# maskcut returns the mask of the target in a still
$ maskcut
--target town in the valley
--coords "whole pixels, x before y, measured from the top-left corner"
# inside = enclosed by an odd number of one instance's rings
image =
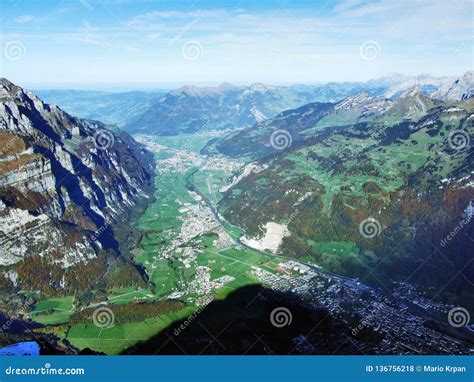
[[[263,285],[275,290],[293,293],[316,308],[325,308],[330,315],[342,320],[351,330],[352,335],[349,339],[362,354],[374,353],[389,354],[426,354],[443,352],[447,354],[464,354],[473,352],[467,341],[462,341],[458,338],[473,338],[474,326],[455,328],[449,325],[447,317],[453,306],[430,299],[414,285],[407,283],[394,284],[390,291],[370,286],[357,279],[352,279],[328,273],[313,262],[304,263],[265,251],[265,256],[272,256],[276,265],[271,271],[257,264],[247,263],[250,273]],[[187,191],[192,202],[177,201],[180,205],[178,219],[182,221],[182,226],[174,235],[166,249],[155,254],[154,261],[162,261],[178,255],[184,269],[194,268],[196,272],[193,280],[168,294],[167,298],[178,299],[190,294],[197,295],[197,303],[210,300],[214,291],[235,280],[236,275],[226,274],[213,279],[210,266],[197,264],[200,251],[194,244],[202,234],[215,233],[213,244],[219,252],[229,248],[243,249],[245,245],[239,238],[230,234],[225,227],[226,223],[213,207],[212,202],[195,189]],[[159,174],[174,173],[184,174],[192,167],[199,166],[202,171],[225,171],[230,175],[243,164],[218,156],[208,157],[195,152],[168,148],[154,142],[151,137],[138,136],[138,140],[155,152],[168,151],[171,155],[156,162]],[[367,328],[383,338],[375,349],[358,340],[357,334]],[[306,352],[311,351],[312,345],[303,335],[297,342]],[[208,184],[209,191],[218,193],[217,187]]]

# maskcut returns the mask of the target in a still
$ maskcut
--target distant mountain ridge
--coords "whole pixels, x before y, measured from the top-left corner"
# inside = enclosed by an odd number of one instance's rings
[[[353,96],[359,93],[366,93],[371,97],[382,96],[388,98],[396,98],[411,88],[418,87],[423,94],[442,99],[458,99],[454,91],[445,94],[455,81],[456,77],[435,77],[425,74],[414,76],[392,73],[385,76],[365,82],[330,82],[321,84],[307,85],[275,86],[258,83],[247,86],[238,86],[225,82],[218,86],[212,87],[187,86],[167,92],[163,91],[150,92],[140,91],[113,93],[89,91],[53,90],[40,90],[36,92],[48,102],[57,104],[66,110],[84,118],[91,118],[123,128],[133,134],[142,133],[157,135],[176,135],[182,133],[192,133],[197,131],[246,128],[254,124],[273,117],[285,110],[289,110],[313,102],[337,102],[349,96]]]
[[[463,75],[454,80],[453,82],[447,83],[442,86],[432,95],[433,97],[445,100],[462,100],[474,97],[474,71],[468,71]]]
[[[141,116],[129,123],[125,128],[129,131],[135,133],[145,133],[161,135],[175,135],[181,133],[192,133],[203,130],[230,129],[252,125],[257,122],[264,120],[284,110],[309,102],[311,95],[305,92],[296,91],[285,87],[256,84],[244,87],[225,83],[217,87],[204,87],[188,86],[169,92]]]
[[[410,76],[399,74],[392,74],[366,83],[357,82],[331,83],[316,85],[270,86],[258,83],[247,86],[235,86],[229,83],[224,83],[216,87],[208,87],[186,86],[168,93],[143,114],[129,123],[125,128],[132,133],[143,133],[161,135],[175,135],[181,133],[191,133],[202,130],[229,129],[247,128],[255,124],[271,118],[283,111],[295,108],[313,102],[336,102],[346,97],[364,92],[371,96],[383,96],[387,98],[395,98],[414,87],[418,87],[423,94],[430,95],[442,88],[450,85],[456,79],[449,77],[434,77],[424,74],[417,76]]]
[[[275,117],[258,123],[254,126],[239,130],[226,136],[221,139],[210,142],[204,150],[205,152],[212,153],[216,151],[232,156],[242,156],[250,158],[257,158],[274,153],[274,149],[271,144],[270,137],[273,132],[279,129],[283,129],[291,135],[292,144],[296,145],[317,135],[324,132],[327,127],[335,128],[347,126],[353,124],[378,120],[387,124],[398,123],[405,120],[416,120],[426,114],[427,110],[443,103],[441,101],[425,96],[419,88],[413,88],[406,91],[394,99],[383,97],[371,97],[366,92],[347,97],[337,103],[323,103],[317,102],[308,104],[296,109],[284,111]],[[232,143],[239,141],[237,145]]]
[[[406,76],[398,77],[400,81],[393,82],[388,89],[384,92],[383,96],[388,98],[392,98],[396,97],[414,87],[418,88],[426,95],[433,97],[435,92],[442,87],[452,83],[456,79],[452,77],[434,77],[427,74],[422,74],[417,76]],[[383,81],[387,77],[383,77],[378,81]]]
[[[33,90],[33,92],[47,103],[59,105],[62,109],[71,114],[82,118],[98,120],[106,124],[122,127],[130,121],[140,115],[160,99],[167,91],[163,90],[151,91],[106,92],[102,91],[73,90]]]

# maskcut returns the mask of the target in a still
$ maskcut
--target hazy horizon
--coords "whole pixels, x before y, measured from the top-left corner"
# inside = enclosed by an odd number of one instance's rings
[[[116,93],[133,91],[154,92],[175,90],[185,86],[208,87],[217,87],[224,83],[229,83],[235,86],[249,86],[257,83],[269,86],[316,86],[331,83],[365,83],[373,80],[377,80],[394,75],[398,75],[410,77],[425,76],[429,76],[435,78],[450,77],[454,78],[462,76],[468,71],[456,75],[446,76],[437,76],[427,73],[421,73],[413,75],[402,73],[391,72],[386,74],[363,81],[341,81],[333,80],[313,82],[281,82],[277,83],[263,82],[242,82],[220,81],[201,82],[197,81],[185,82],[176,82],[144,83],[139,82],[129,83],[83,83],[57,82],[51,83],[14,81],[6,76],[2,76],[8,80],[26,89],[34,91],[35,90],[92,91]]]

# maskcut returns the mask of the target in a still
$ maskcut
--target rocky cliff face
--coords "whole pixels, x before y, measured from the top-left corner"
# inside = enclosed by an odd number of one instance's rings
[[[111,131],[99,122],[74,118],[54,105],[49,105],[5,79],[0,79],[0,265],[6,274],[30,257],[40,257],[42,262],[65,269],[96,257],[102,251],[118,251],[118,245],[113,230],[113,223],[128,213],[133,206],[145,199],[152,186],[153,158],[148,152],[125,133]]]
[[[444,100],[462,100],[474,97],[474,71],[472,70],[467,72],[453,81],[447,83],[440,87],[432,96]]]

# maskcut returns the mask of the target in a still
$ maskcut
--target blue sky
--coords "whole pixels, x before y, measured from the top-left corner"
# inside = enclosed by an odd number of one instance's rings
[[[365,80],[393,72],[412,74],[429,73],[437,76],[461,74],[473,68],[473,2],[469,0],[393,0],[293,1],[288,0],[260,1],[198,1],[114,0],[2,0],[1,11],[2,76],[27,87],[124,88],[155,88],[188,84],[213,84],[226,81],[240,84],[258,82],[277,84]]]

